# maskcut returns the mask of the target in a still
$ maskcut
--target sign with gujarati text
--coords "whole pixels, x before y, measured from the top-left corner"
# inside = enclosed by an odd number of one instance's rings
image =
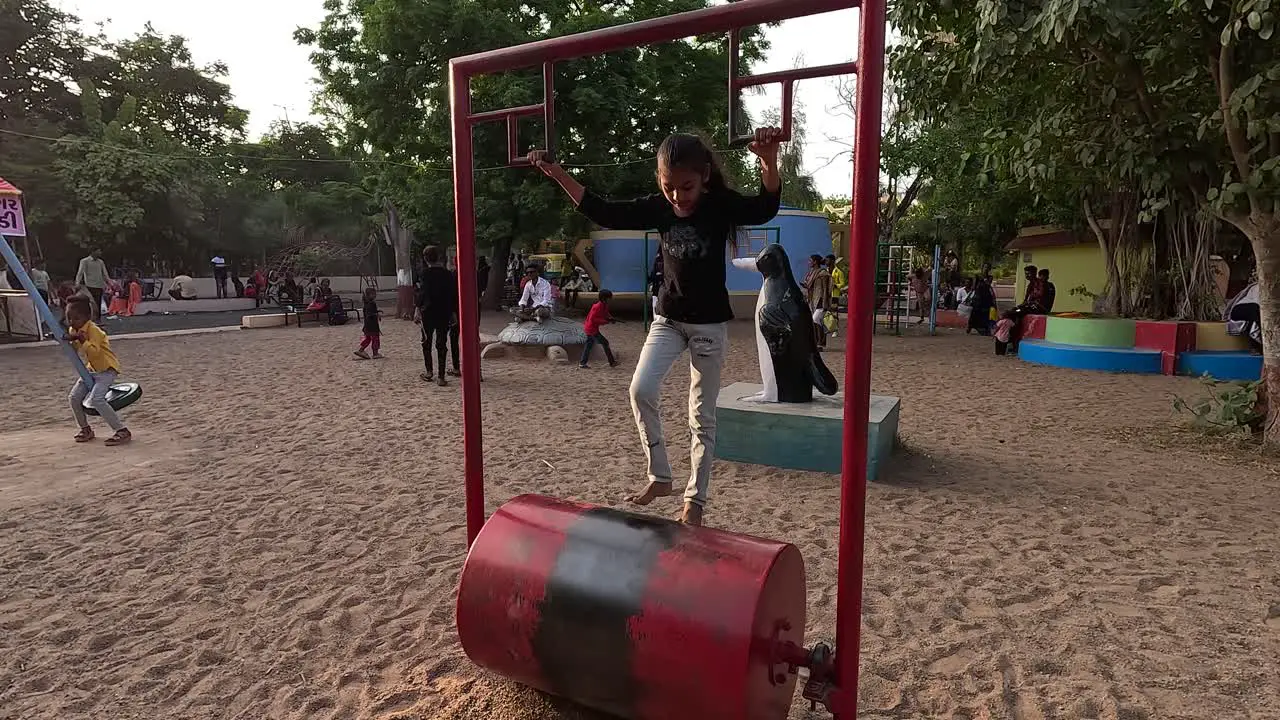
[[[0,195],[0,234],[13,237],[25,237],[26,231],[21,198],[13,195]]]
[[[11,184],[0,178],[0,234],[9,236],[22,237],[26,236],[25,222],[21,198],[22,192]]]

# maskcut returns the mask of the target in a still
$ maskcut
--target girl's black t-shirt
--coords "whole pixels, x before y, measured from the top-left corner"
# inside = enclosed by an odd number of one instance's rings
[[[662,284],[658,294],[657,314],[675,321],[693,324],[723,323],[733,318],[726,282],[726,249],[732,233],[739,227],[765,223],[776,216],[780,202],[780,190],[772,193],[762,187],[759,196],[745,196],[730,189],[710,192],[701,198],[695,211],[690,217],[678,217],[670,203],[660,193],[629,201],[609,201],[586,191],[577,210],[602,228],[617,230],[656,230],[661,234]]]

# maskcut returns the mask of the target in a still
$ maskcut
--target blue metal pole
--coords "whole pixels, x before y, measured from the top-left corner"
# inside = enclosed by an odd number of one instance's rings
[[[933,268],[931,282],[930,335],[936,334],[936,322],[938,303],[939,277],[940,269],[940,245],[935,245],[933,257]]]
[[[644,236],[643,261],[644,262],[642,276],[643,274],[643,325],[645,332],[648,332],[651,324],[651,318],[652,302],[650,292],[651,280],[651,276],[653,265],[653,259],[649,255],[649,240],[650,232],[646,231]]]
[[[92,377],[76,351],[67,340],[61,324],[54,315],[51,309],[41,296],[29,275],[5,237],[0,234],[0,253],[19,279],[20,283],[31,298],[39,314],[71,361],[73,366],[83,381],[91,388],[94,383]]]

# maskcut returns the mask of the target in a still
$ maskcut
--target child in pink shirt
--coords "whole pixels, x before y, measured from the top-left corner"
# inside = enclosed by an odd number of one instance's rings
[[[1006,312],[996,324],[995,329],[995,353],[1002,356],[1007,354],[1009,342],[1014,325],[1010,312]]]

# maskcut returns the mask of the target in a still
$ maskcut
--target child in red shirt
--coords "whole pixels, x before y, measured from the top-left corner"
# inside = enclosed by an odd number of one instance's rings
[[[600,289],[598,296],[598,301],[591,306],[583,326],[587,338],[579,364],[579,368],[589,368],[588,361],[594,345],[598,342],[603,349],[610,366],[615,367],[619,364],[612,353],[610,344],[600,331],[601,326],[613,322],[608,308],[608,304],[612,297],[612,292],[606,289]]]

